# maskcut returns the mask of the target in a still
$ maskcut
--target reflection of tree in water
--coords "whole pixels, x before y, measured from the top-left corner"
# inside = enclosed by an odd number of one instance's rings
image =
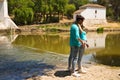
[[[120,37],[120,33],[118,34],[108,34],[106,37],[106,38],[105,42],[106,40],[105,45],[105,49],[104,49],[100,51],[96,52],[95,59],[96,57],[97,62],[108,65],[111,65],[120,66],[120,43],[119,45]]]
[[[94,45],[96,48],[96,40],[94,40]]]
[[[15,41],[14,40],[13,44],[22,45],[30,47],[35,48],[46,51],[56,52],[57,53],[68,54],[69,53],[69,38],[60,37],[59,35],[19,35]],[[67,41],[68,43],[66,43]]]
[[[119,45],[120,39],[120,33],[118,34],[108,34],[106,38],[106,48],[109,49],[114,49],[112,48],[116,49],[120,49],[120,43]]]

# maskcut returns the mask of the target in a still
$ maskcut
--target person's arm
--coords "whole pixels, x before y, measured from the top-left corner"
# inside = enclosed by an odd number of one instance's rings
[[[81,42],[82,46],[85,46],[83,41],[79,38],[78,37],[78,41]]]
[[[88,49],[89,45],[89,44],[85,43]]]
[[[80,24],[78,24],[80,32],[82,33],[83,31],[83,29],[82,29]]]
[[[84,31],[81,26],[81,25],[78,24],[79,28],[81,33]],[[86,44],[87,49],[89,47],[89,43],[88,45],[86,41],[85,43],[83,42],[84,47]]]

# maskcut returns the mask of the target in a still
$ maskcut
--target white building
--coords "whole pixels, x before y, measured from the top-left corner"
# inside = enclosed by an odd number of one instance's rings
[[[16,24],[11,20],[8,14],[8,7],[7,0],[0,0],[0,30],[5,29],[14,28],[18,28]]]
[[[101,24],[107,23],[106,18],[106,7],[96,4],[88,4],[84,5],[80,7],[79,6],[79,10],[75,11],[73,15],[73,19],[75,20],[77,14],[78,15],[79,14],[83,16],[84,18],[85,16],[85,19],[84,24],[88,26],[92,25]]]

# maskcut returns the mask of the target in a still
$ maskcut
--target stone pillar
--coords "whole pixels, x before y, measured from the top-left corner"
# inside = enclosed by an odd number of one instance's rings
[[[8,14],[8,7],[7,0],[0,0],[0,24],[4,25],[4,28],[2,25],[2,28],[0,26],[0,29],[6,29],[13,28],[18,28],[16,24],[11,20]]]
[[[3,9],[4,13],[4,17],[9,17],[8,14],[8,9],[7,0],[4,0],[3,5],[4,6]]]
[[[3,0],[0,0],[0,21],[1,23],[4,19],[4,14],[3,11],[4,13],[3,4]]]

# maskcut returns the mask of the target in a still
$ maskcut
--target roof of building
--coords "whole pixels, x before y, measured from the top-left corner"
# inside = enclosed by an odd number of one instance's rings
[[[78,14],[82,12],[87,8],[89,7],[96,8],[106,8],[104,6],[97,4],[87,4],[82,6],[81,7],[80,5],[79,10],[75,11],[74,14]]]
[[[97,4],[85,4],[87,5],[80,6],[79,9],[85,9],[89,7],[96,8],[106,8],[104,6]]]
[[[78,14],[85,10],[86,9],[80,9],[76,11],[75,10],[74,14]]]

